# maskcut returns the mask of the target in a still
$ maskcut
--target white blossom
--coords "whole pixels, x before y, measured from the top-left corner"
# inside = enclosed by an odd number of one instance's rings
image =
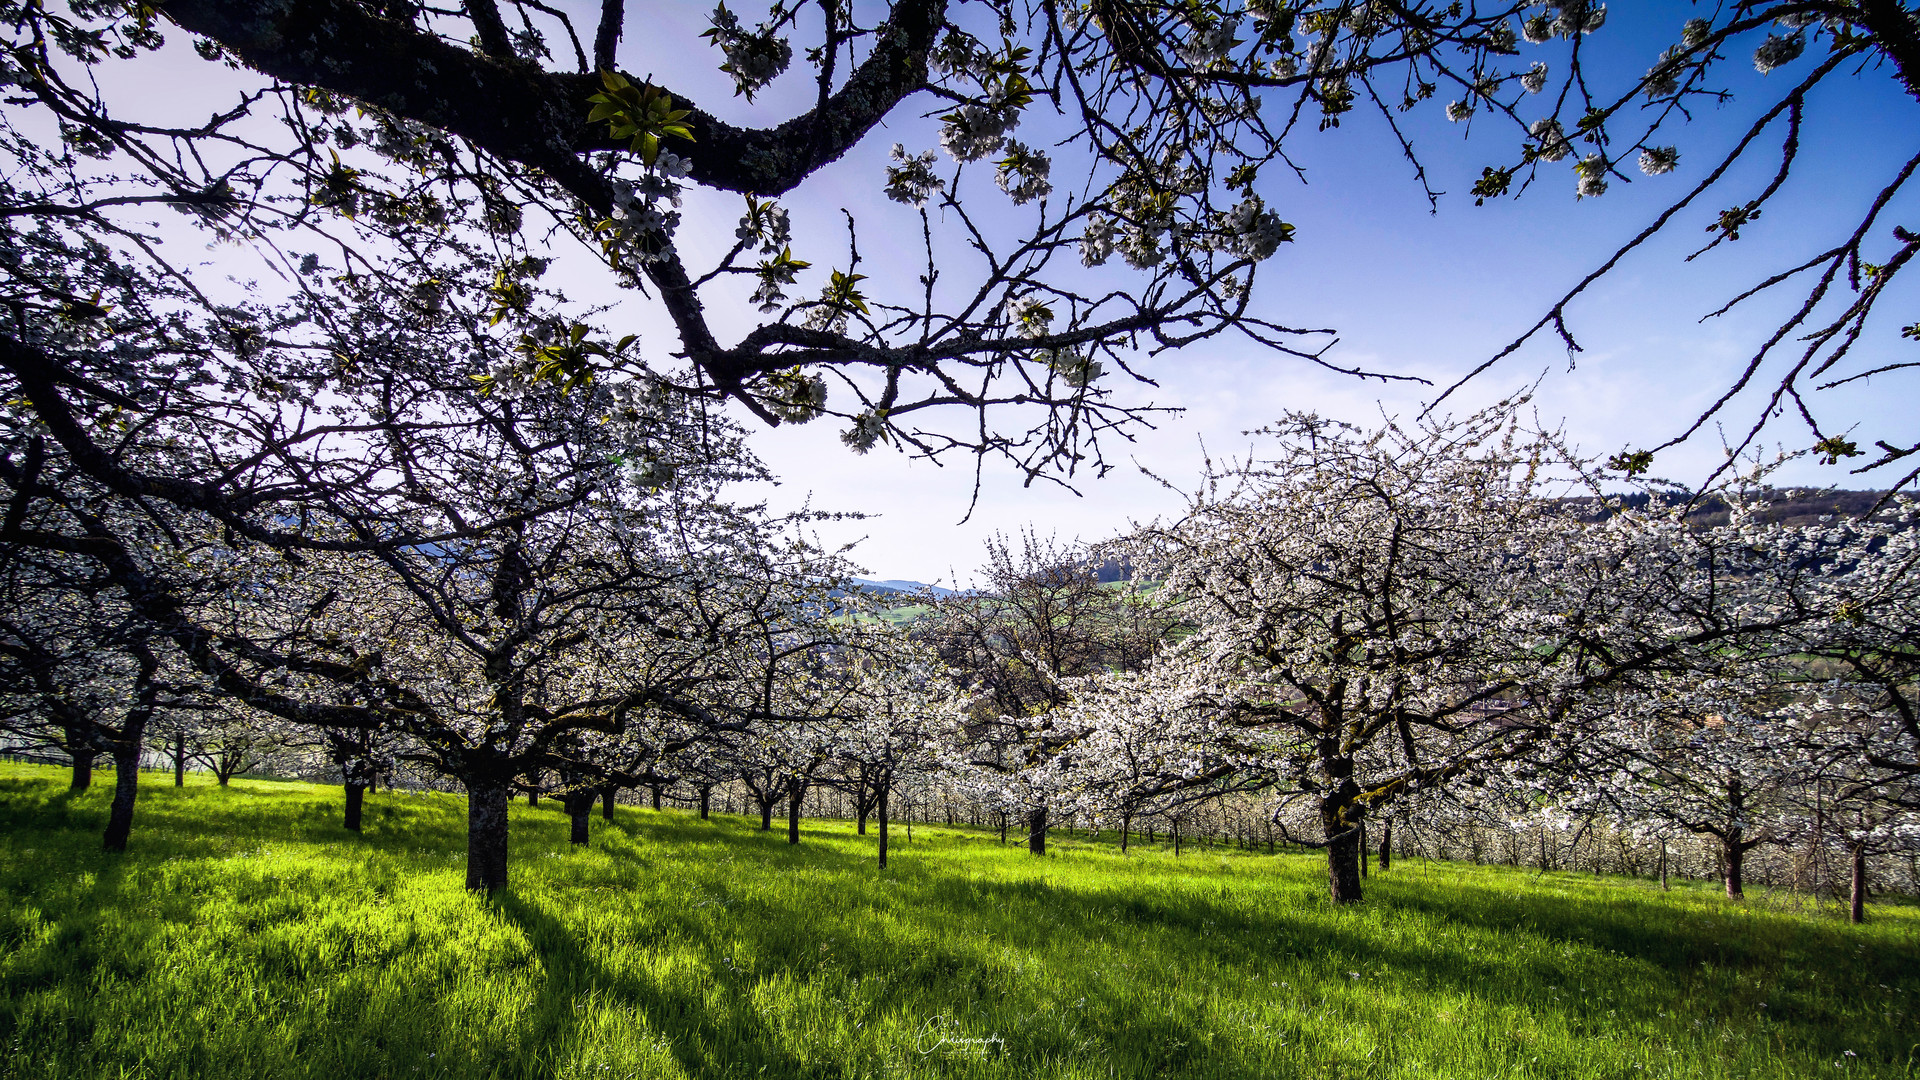
[[[933,167],[937,157],[934,151],[925,151],[918,155],[909,154],[901,143],[894,143],[890,157],[898,164],[887,168],[886,193],[891,200],[914,206],[924,206],[931,196],[945,190],[945,182],[934,174]]]

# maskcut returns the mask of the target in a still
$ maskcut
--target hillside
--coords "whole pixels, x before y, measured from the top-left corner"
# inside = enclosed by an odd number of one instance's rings
[[[105,793],[66,796],[53,769],[0,765],[0,1076],[729,1078],[733,1077],[1772,1077],[1908,1075],[1920,974],[1920,910],[1879,905],[1864,928],[1755,901],[1731,906],[1703,886],[1662,894],[1648,882],[1406,861],[1371,880],[1367,904],[1336,910],[1325,898],[1323,859],[1191,850],[1183,857],[1059,838],[1057,856],[1036,860],[982,832],[917,826],[884,874],[871,867],[871,843],[842,822],[809,822],[798,848],[744,820],[622,808],[586,850],[571,849],[555,809],[514,806],[514,886],[492,904],[462,889],[460,799],[384,792],[370,798],[364,837],[341,830],[335,790],[268,782],[145,790],[132,853],[112,859],[97,850]]]

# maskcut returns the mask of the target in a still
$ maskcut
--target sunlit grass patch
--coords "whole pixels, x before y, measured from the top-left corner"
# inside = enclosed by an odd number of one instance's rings
[[[513,889],[490,904],[465,893],[460,798],[383,792],[370,797],[364,836],[340,828],[338,789],[251,781],[173,789],[161,776],[143,794],[131,853],[113,858],[97,850],[107,792],[67,796],[57,770],[2,766],[0,783],[0,1076],[485,1077],[1704,1077],[1907,1076],[1920,1065],[1920,919],[1911,905],[1876,905],[1866,927],[1760,902],[1734,906],[1703,888],[1506,869],[1404,862],[1370,879],[1367,903],[1341,910],[1325,902],[1324,864],[1309,856],[1115,850],[1062,838],[1046,860],[973,830],[917,826],[883,874],[848,823],[808,822],[798,848],[747,819],[621,808],[611,828],[595,817],[593,847],[573,849],[557,807],[514,807]]]

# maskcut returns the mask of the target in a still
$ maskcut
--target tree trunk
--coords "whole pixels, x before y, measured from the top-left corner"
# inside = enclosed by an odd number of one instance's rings
[[[468,781],[469,829],[467,841],[467,889],[491,895],[507,887],[508,881],[508,810],[510,791],[506,783],[495,781]]]
[[[878,865],[881,870],[887,867],[889,831],[888,804],[888,788],[890,784],[883,783],[877,794],[876,805],[878,832]]]
[[[362,816],[364,795],[367,789],[365,785],[347,782],[344,786],[345,801],[344,826],[349,831],[361,832],[362,827]]]
[[[1369,852],[1367,831],[1363,823],[1357,840],[1360,846],[1360,876],[1366,879],[1369,875]]]
[[[1392,857],[1392,831],[1391,820],[1383,822],[1381,838],[1378,851],[1378,859],[1379,869],[1384,873],[1389,871]]]
[[[699,810],[699,815],[702,820],[709,820],[711,785],[704,785],[698,788]]]
[[[1866,858],[1864,843],[1855,843],[1852,848],[1850,903],[1849,921],[1854,924],[1864,923],[1867,889]]]
[[[1042,806],[1033,809],[1028,816],[1028,845],[1030,853],[1035,856],[1044,856],[1046,852],[1046,837],[1048,826],[1046,807]]]
[[[756,798],[760,809],[761,817],[760,831],[770,831],[771,825],[773,803],[771,799],[763,800]]]
[[[788,806],[788,843],[796,845],[800,842],[800,824],[802,803],[806,787],[796,780],[789,783]]]
[[[651,809],[657,812],[662,810],[663,785],[655,784],[650,786],[651,804]]]
[[[119,747],[114,754],[115,789],[110,808],[108,824],[103,839],[103,847],[108,851],[125,852],[128,843],[136,800],[140,753],[138,738],[126,741],[132,745]]]
[[[1123,855],[1128,852],[1131,815],[1127,814],[1122,817],[1120,833],[1120,850]]]
[[[1667,842],[1663,836],[1660,841],[1659,874],[1660,885],[1663,891],[1670,891],[1668,872],[1668,849]]]
[[[1341,780],[1320,804],[1321,825],[1328,840],[1328,864],[1330,897],[1336,905],[1357,902],[1363,899],[1360,867],[1362,850],[1360,808],[1356,801],[1360,791],[1350,778]]]
[[[1004,810],[999,812],[999,841],[1003,846],[1007,840],[1009,815]]]
[[[175,787],[184,787],[185,762],[186,758],[184,732],[177,732],[174,741],[174,757]]]
[[[1730,899],[1740,900],[1744,898],[1743,885],[1743,868],[1745,849],[1741,842],[1742,830],[1737,827],[1729,831],[1729,836],[1723,840],[1721,857],[1726,896]]]
[[[72,759],[72,770],[70,784],[70,791],[75,792],[87,791],[91,786],[97,750],[88,749],[70,751]]]
[[[562,805],[570,819],[570,844],[584,846],[589,845],[591,812],[598,795],[596,791],[589,789],[578,792],[570,792],[562,796]]]
[[[1179,819],[1175,818],[1170,823],[1170,830],[1173,846],[1173,853],[1176,858],[1181,854],[1182,838]]]

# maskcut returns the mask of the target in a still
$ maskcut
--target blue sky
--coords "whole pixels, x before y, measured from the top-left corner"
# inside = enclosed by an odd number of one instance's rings
[[[1443,116],[1447,94],[1402,118],[1439,189],[1449,192],[1433,214],[1380,119],[1357,111],[1331,132],[1303,131],[1288,147],[1308,176],[1264,175],[1260,192],[1298,234],[1263,270],[1255,308],[1274,321],[1338,329],[1333,362],[1428,378],[1435,387],[1359,381],[1223,338],[1145,364],[1158,389],[1111,382],[1120,398],[1183,408],[1132,444],[1110,443],[1111,476],[1077,481],[1077,493],[1050,486],[1023,487],[1009,470],[988,465],[977,506],[969,461],[940,468],[882,449],[857,457],[840,445],[838,421],[759,432],[752,443],[784,481],[772,502],[878,515],[820,528],[829,544],[859,542],[854,556],[878,577],[965,582],[989,535],[1029,527],[1067,539],[1096,540],[1181,509],[1183,497],[1137,470],[1145,465],[1178,488],[1200,473],[1203,445],[1216,456],[1244,454],[1254,442],[1242,434],[1296,408],[1357,422],[1417,412],[1434,392],[1497,351],[1707,170],[1753,119],[1813,65],[1811,56],[1763,78],[1739,55],[1717,70],[1734,101],[1700,107],[1694,123],[1672,136],[1683,156],[1673,175],[1615,183],[1605,197],[1575,201],[1571,161],[1546,166],[1526,197],[1475,207],[1467,191],[1483,165],[1511,163],[1521,140],[1510,126],[1451,124]],[[1851,229],[1873,195],[1915,150],[1916,106],[1885,69],[1826,83],[1810,101],[1800,165],[1777,201],[1741,240],[1684,264],[1717,211],[1757,194],[1777,160],[1765,149],[1589,293],[1573,311],[1572,326],[1586,347],[1571,370],[1565,352],[1545,338],[1471,384],[1449,407],[1462,412],[1539,380],[1538,412],[1596,455],[1655,444],[1679,431],[1724,388],[1781,312],[1805,296],[1791,291],[1705,324],[1698,318],[1773,271],[1808,257]],[[844,207],[860,215],[864,267],[877,283],[918,272],[918,218],[881,196],[888,150],[896,140],[916,151],[937,146],[932,100],[904,107],[857,149],[791,194],[796,255],[824,268],[844,264]],[[802,63],[754,103],[738,98],[700,34],[710,2],[637,6],[620,62],[633,75],[654,77],[734,122],[773,125],[804,106],[809,95]],[[1614,3],[1607,26],[1582,44],[1591,83],[1612,93],[1633,85],[1697,9],[1692,3]],[[1897,377],[1825,397],[1822,416],[1857,420],[1856,437],[1905,436],[1912,392]],[[670,351],[673,338],[647,303],[612,291],[605,272],[583,262],[560,271],[583,298],[617,301],[616,331],[638,331],[649,350]],[[691,194],[679,242],[697,261],[731,245],[738,197]],[[150,99],[176,116],[230,99],[228,80],[190,58],[195,74]],[[1721,456],[1711,430],[1660,456],[1655,472],[1684,482],[1703,476]],[[1868,354],[1890,360],[1920,346],[1899,341],[1897,326],[1916,317],[1910,287],[1885,302]],[[1790,483],[1866,486],[1872,483],[1805,460],[1780,474]],[[1891,208],[1874,241],[1881,257],[1892,252],[1891,225],[1915,222],[1910,198]],[[724,339],[750,327],[745,304],[711,307]],[[984,170],[966,181],[984,206],[1006,205]],[[1728,425],[1750,424],[1760,405],[1751,395],[1724,414]],[[1776,437],[1795,450],[1810,442],[1799,426],[1779,424]],[[575,24],[589,33],[598,4],[574,3]],[[1035,117],[1019,134],[1041,143],[1051,124]],[[1056,163],[1055,184],[1073,184],[1073,163]],[[1108,287],[1125,287],[1127,271],[1114,265]],[[761,16],[752,5],[733,4],[746,22]]]
[[[1408,123],[1437,188],[1450,192],[1433,214],[1381,121],[1362,115],[1290,145],[1308,181],[1268,175],[1261,192],[1299,234],[1263,271],[1260,312],[1281,322],[1338,328],[1337,362],[1423,377],[1442,387],[1500,349],[1704,173],[1760,113],[1812,66],[1809,58],[1762,78],[1741,55],[1719,69],[1733,102],[1699,108],[1694,123],[1676,133],[1681,166],[1669,176],[1614,183],[1604,198],[1576,200],[1570,161],[1548,166],[1524,198],[1476,207],[1466,192],[1483,165],[1508,163],[1520,140],[1510,127],[1448,124],[1441,101],[1414,113]],[[1571,369],[1565,350],[1546,338],[1475,381],[1449,407],[1464,411],[1540,379],[1536,408],[1594,454],[1653,445],[1680,431],[1724,389],[1781,313],[1805,297],[1792,291],[1702,324],[1700,317],[1768,274],[1829,246],[1852,228],[1872,197],[1914,150],[1915,104],[1884,70],[1828,82],[1812,97],[1795,175],[1756,227],[1691,264],[1683,262],[1719,210],[1756,195],[1777,163],[1776,140],[1587,294],[1571,322],[1585,349]],[[754,443],[787,481],[776,501],[870,511],[881,516],[822,533],[835,543],[864,536],[855,555],[880,576],[965,581],[987,535],[1028,526],[1065,538],[1100,539],[1139,521],[1179,512],[1182,498],[1131,467],[1135,460],[1182,487],[1199,475],[1202,443],[1216,455],[1244,453],[1254,442],[1242,434],[1293,408],[1361,422],[1419,411],[1435,388],[1354,380],[1222,339],[1146,365],[1162,388],[1120,391],[1187,410],[1109,456],[1124,465],[1106,480],[1079,482],[1077,495],[1054,488],[1023,488],[1009,471],[989,466],[979,503],[964,525],[973,483],[964,463],[943,470],[881,451],[852,457],[826,424],[764,432]],[[930,125],[897,122],[790,198],[800,238],[830,245],[818,223],[840,229],[839,205],[872,211],[890,143],[932,147]],[[1608,91],[1631,86],[1678,33],[1693,4],[1615,4],[1609,24],[1582,46],[1590,80]],[[1852,418],[1861,441],[1899,435],[1912,393],[1897,377],[1824,397],[1821,416]],[[1655,472],[1684,482],[1702,477],[1723,457],[1715,430],[1660,455]],[[1910,289],[1888,300],[1867,348],[1890,359],[1917,345],[1899,342],[1897,326],[1913,317]],[[1870,486],[1844,470],[1803,460],[1779,474],[1790,484]],[[702,103],[725,102],[727,92],[694,67],[660,74],[703,94]],[[1753,421],[1762,400],[1748,394],[1724,415],[1730,429]],[[1799,449],[1811,442],[1796,425],[1781,423],[1767,445]],[[1882,257],[1893,249],[1890,226],[1912,219],[1895,211],[1880,226]],[[741,118],[778,116],[768,102]]]

